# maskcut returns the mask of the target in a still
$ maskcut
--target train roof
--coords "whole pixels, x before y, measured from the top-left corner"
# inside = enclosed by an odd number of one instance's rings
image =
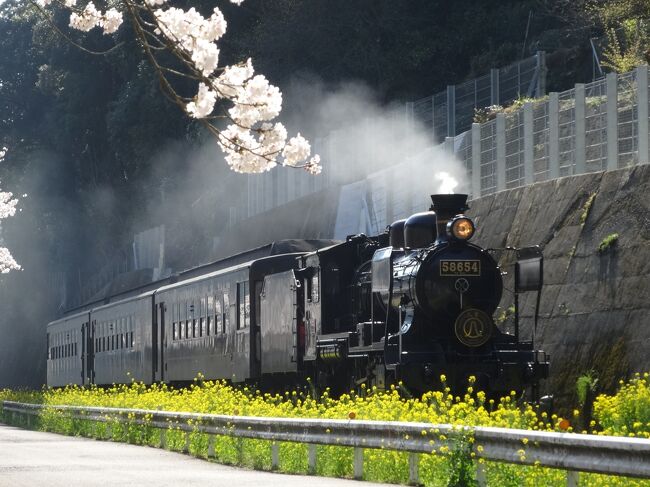
[[[116,301],[122,301],[130,297],[136,298],[142,294],[150,291],[154,291],[164,286],[172,284],[219,270],[231,268],[243,262],[249,262],[271,256],[298,253],[305,253],[329,246],[339,241],[328,239],[284,239],[250,249],[204,264],[178,272],[163,278],[129,287],[128,285],[116,292],[113,287],[114,282],[110,284],[99,293],[83,304],[66,310],[64,314],[66,318],[77,313],[100,307]]]
[[[231,267],[210,272],[206,274],[202,274],[180,281],[162,286],[155,291],[156,294],[205,280],[222,275],[228,274],[234,272],[250,267],[254,261],[251,261],[240,264]]]

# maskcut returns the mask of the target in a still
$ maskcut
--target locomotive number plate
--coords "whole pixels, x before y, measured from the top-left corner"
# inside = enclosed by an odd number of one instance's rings
[[[440,276],[481,276],[481,264],[480,260],[440,260]]]

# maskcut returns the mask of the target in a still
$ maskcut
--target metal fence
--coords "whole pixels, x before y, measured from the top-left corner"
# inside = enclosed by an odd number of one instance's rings
[[[494,105],[506,105],[519,98],[530,97],[538,98],[545,95],[546,73],[545,53],[539,50],[535,55],[500,69],[492,69],[490,73],[458,85],[448,85],[445,91],[406,104],[407,116],[411,117],[430,129],[436,142],[441,142],[446,137],[453,136],[469,129],[473,121],[475,110]]]
[[[368,449],[381,449],[409,453],[410,483],[418,482],[418,455],[449,451],[458,446],[459,440],[472,438],[465,452],[470,458],[524,465],[532,465],[567,470],[567,486],[578,486],[579,472],[643,478],[650,478],[650,440],[644,439],[483,427],[469,428],[442,424],[347,420],[231,416],[132,409],[104,408],[68,406],[49,406],[3,401],[4,417],[15,423],[21,417],[29,428],[43,412],[55,412],[73,419],[112,424],[142,425],[160,429],[159,447],[166,447],[166,430],[185,431],[185,452],[189,451],[190,434],[196,432],[211,435],[208,445],[208,456],[214,456],[214,435],[272,441],[272,466],[278,468],[278,442],[291,442],[308,444],[308,469],[312,473],[316,472],[317,454],[316,445],[354,447],[354,476],[359,479],[363,477],[363,450]],[[478,486],[487,486],[484,464],[476,461]]]
[[[464,165],[471,168],[471,194],[473,198],[539,181],[588,172],[617,169],[637,164],[645,164],[649,162],[648,145],[648,66],[640,66],[633,71],[622,75],[611,73],[603,79],[587,84],[577,84],[575,88],[561,93],[552,93],[542,99],[524,104],[520,109],[496,115],[495,119],[483,124],[472,124],[471,132],[472,148],[459,149],[467,138],[467,133],[448,139],[444,145]]]

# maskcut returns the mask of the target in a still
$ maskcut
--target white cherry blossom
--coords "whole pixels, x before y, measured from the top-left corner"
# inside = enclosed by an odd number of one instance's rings
[[[312,174],[321,173],[320,157],[316,155],[307,160],[311,154],[311,147],[305,138],[299,134],[287,141],[287,131],[281,123],[270,124],[282,111],[282,95],[279,89],[269,83],[265,76],[255,73],[251,60],[228,66],[219,66],[220,51],[217,43],[227,31],[227,21],[217,6],[207,18],[194,8],[185,9],[167,6],[167,0],[118,0],[129,13],[137,26],[136,32],[145,46],[153,39],[160,41],[160,46],[173,46],[172,53],[189,69],[186,74],[198,82],[197,94],[190,100],[175,93],[171,94],[191,117],[203,121],[217,137],[219,146],[225,154],[226,161],[234,171],[257,173],[267,171],[278,165],[278,157],[283,157],[282,165],[303,168]],[[102,13],[90,0],[83,8],[75,6],[78,0],[60,0],[59,4],[72,10],[70,17],[70,27],[87,32],[99,26],[105,34],[115,33],[123,22],[123,13],[113,7]],[[231,123],[224,131],[212,124],[218,101],[231,104],[226,113]],[[147,52],[161,78],[167,80],[166,73],[157,64],[151,49]],[[36,0],[41,7],[49,6],[53,0]],[[237,6],[244,0],[229,0]],[[141,14],[147,16],[146,22],[139,18]]]
[[[0,191],[0,220],[13,216],[16,212],[16,207],[18,200],[14,198],[12,193]],[[22,268],[15,260],[8,249],[5,247],[0,247],[0,273],[4,274],[9,272],[12,270],[18,270]],[[7,147],[2,147],[0,150],[0,161],[1,163],[7,151]]]

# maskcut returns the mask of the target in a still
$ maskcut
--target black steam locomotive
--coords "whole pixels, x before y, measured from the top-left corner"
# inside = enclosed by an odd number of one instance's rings
[[[337,394],[364,383],[382,388],[397,381],[416,394],[439,386],[441,373],[453,389],[465,387],[468,375],[475,375],[480,387],[494,394],[534,386],[548,374],[548,356],[516,336],[500,332],[491,318],[500,301],[503,286],[500,269],[487,251],[469,242],[475,230],[473,222],[465,215],[467,195],[434,195],[432,209],[392,224],[385,234],[372,237],[357,234],[342,242],[313,251],[289,252],[246,260],[243,254],[156,284],[145,291],[90,307],[49,324],[47,380],[50,386],[123,383],[133,381],[183,384],[201,374],[208,379],[228,379],[234,382],[256,382],[268,387],[283,387],[309,380],[319,390],[329,387]],[[528,280],[541,270],[534,267],[522,276]]]

